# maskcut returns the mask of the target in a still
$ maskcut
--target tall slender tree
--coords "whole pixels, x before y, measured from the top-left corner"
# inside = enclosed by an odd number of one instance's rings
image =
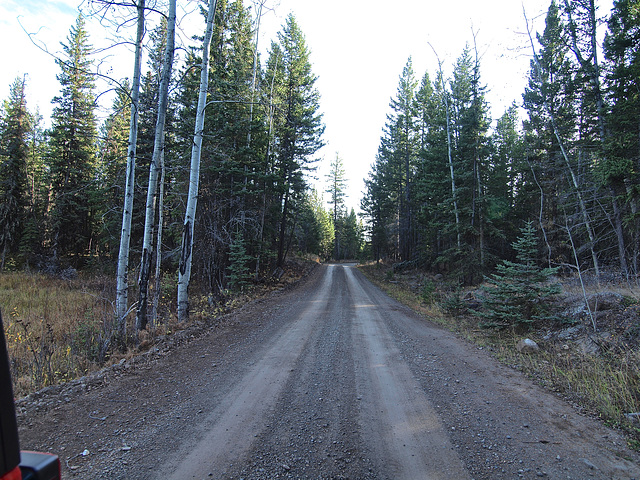
[[[152,235],[155,222],[155,216],[158,180],[161,166],[161,159],[164,154],[165,143],[165,123],[168,105],[168,91],[171,78],[175,48],[176,0],[170,0],[168,16],[166,41],[158,101],[156,126],[154,140],[153,154],[151,160],[145,212],[145,228],[143,240],[139,280],[139,299],[136,317],[136,330],[144,330],[147,324],[148,292],[148,286],[150,274],[152,257]]]
[[[201,153],[205,122],[205,112],[208,90],[209,68],[209,48],[213,32],[213,23],[216,7],[216,0],[210,0],[208,10],[205,33],[202,45],[202,53],[201,76],[196,119],[191,158],[189,189],[183,232],[178,285],[178,321],[185,321],[188,316],[188,289],[191,273],[192,255],[195,217],[200,176],[200,169]]]
[[[275,167],[278,179],[277,186],[280,198],[278,243],[277,266],[281,268],[284,264],[287,247],[287,234],[290,218],[291,201],[305,190],[304,174],[314,160],[313,156],[323,145],[322,135],[324,131],[322,116],[319,112],[319,93],[315,85],[317,78],[312,72],[308,49],[304,36],[293,15],[289,15],[282,30],[278,35],[279,44],[272,44],[267,67],[267,77],[274,76],[275,80],[274,102],[276,106],[274,121],[274,134],[277,139],[274,143]]]
[[[95,188],[94,179],[96,155],[96,132],[94,79],[91,71],[93,63],[91,57],[92,51],[84,17],[80,14],[67,39],[67,43],[63,45],[64,57],[56,60],[61,71],[57,77],[62,87],[60,95],[53,99],[54,105],[49,145],[48,163],[50,170],[52,196],[53,202],[50,215],[50,238],[52,254],[55,259],[60,255],[88,253],[92,235],[92,222],[90,206],[91,190]]]
[[[127,150],[126,171],[124,192],[124,203],[122,211],[122,220],[120,234],[117,274],[116,307],[116,313],[118,318],[120,334],[124,336],[125,319],[128,309],[128,270],[130,253],[131,228],[133,213],[133,205],[135,193],[135,177],[138,134],[140,88],[143,39],[145,28],[145,0],[137,0],[136,6],[137,14],[137,23],[133,75],[131,93],[131,99],[129,123],[129,132]]]
[[[333,223],[335,232],[334,251],[334,259],[340,260],[341,226],[339,223],[344,215],[344,200],[346,196],[345,190],[346,184],[345,172],[342,159],[336,151],[335,159],[331,161],[329,173],[326,175],[327,185],[326,193],[330,194],[328,203],[332,206],[333,218]]]
[[[26,83],[24,77],[15,80],[10,89],[10,96],[4,103],[0,117],[0,272],[4,269],[6,254],[19,245],[24,217],[27,198],[27,163],[29,155],[29,135],[31,128],[31,119],[26,104],[25,87]]]
[[[416,124],[416,93],[417,83],[413,70],[412,59],[408,58],[399,80],[396,97],[391,99],[390,106],[392,112],[388,117],[386,127],[389,139],[393,144],[393,157],[391,161],[398,164],[393,169],[399,176],[396,181],[398,208],[398,242],[400,255],[403,260],[408,261],[412,259],[413,245],[415,241],[412,220],[412,185],[415,168],[415,161],[418,157],[419,147],[419,139]]]

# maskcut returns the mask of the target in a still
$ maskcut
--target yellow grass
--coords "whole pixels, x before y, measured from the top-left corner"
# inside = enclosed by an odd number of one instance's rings
[[[19,396],[59,381],[84,375],[97,366],[100,354],[100,343],[105,337],[104,328],[106,319],[110,319],[112,315],[111,303],[104,299],[104,282],[94,279],[85,280],[81,278],[71,281],[67,281],[37,274],[15,273],[0,274],[0,301],[14,380],[15,395]]]

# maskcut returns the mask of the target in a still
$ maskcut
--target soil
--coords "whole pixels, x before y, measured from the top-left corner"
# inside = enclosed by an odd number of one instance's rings
[[[62,387],[32,395],[18,404],[21,448],[55,452],[62,458],[63,478],[92,479],[264,479],[287,478],[310,479],[640,479],[640,454],[629,450],[622,435],[575,410],[568,403],[538,387],[520,373],[502,365],[484,351],[429,322],[379,291],[352,265],[318,266],[294,287],[250,303],[226,317],[219,327],[183,335],[184,341],[158,345],[148,353]]]

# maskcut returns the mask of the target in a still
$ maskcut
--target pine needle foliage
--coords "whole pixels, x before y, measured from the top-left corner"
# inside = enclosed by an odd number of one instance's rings
[[[251,284],[251,274],[248,265],[252,258],[247,253],[244,239],[241,234],[237,234],[231,244],[229,255],[229,265],[227,269],[228,273],[227,278],[228,288],[233,291],[243,291]]]
[[[489,285],[484,287],[486,295],[483,301],[483,309],[477,314],[485,320],[480,324],[484,328],[526,330],[530,329],[535,322],[551,319],[548,306],[550,298],[560,292],[559,284],[551,282],[551,277],[557,273],[558,268],[540,268],[537,264],[537,243],[536,230],[532,222],[527,222],[521,230],[521,235],[512,245],[516,253],[516,262],[505,260],[495,268],[498,271],[485,279]]]

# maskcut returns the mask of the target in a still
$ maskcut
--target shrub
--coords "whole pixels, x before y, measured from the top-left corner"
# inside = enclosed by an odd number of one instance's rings
[[[549,298],[560,291],[558,283],[550,283],[550,277],[557,273],[558,268],[541,268],[536,265],[537,251],[537,242],[535,228],[532,222],[528,222],[521,230],[521,235],[512,245],[516,253],[517,262],[504,261],[496,267],[497,273],[485,278],[489,285],[484,287],[486,295],[483,301],[482,310],[478,313],[485,321],[480,325],[486,328],[495,328],[502,329],[510,327],[520,330],[528,330],[534,322],[552,318],[548,311]]]

